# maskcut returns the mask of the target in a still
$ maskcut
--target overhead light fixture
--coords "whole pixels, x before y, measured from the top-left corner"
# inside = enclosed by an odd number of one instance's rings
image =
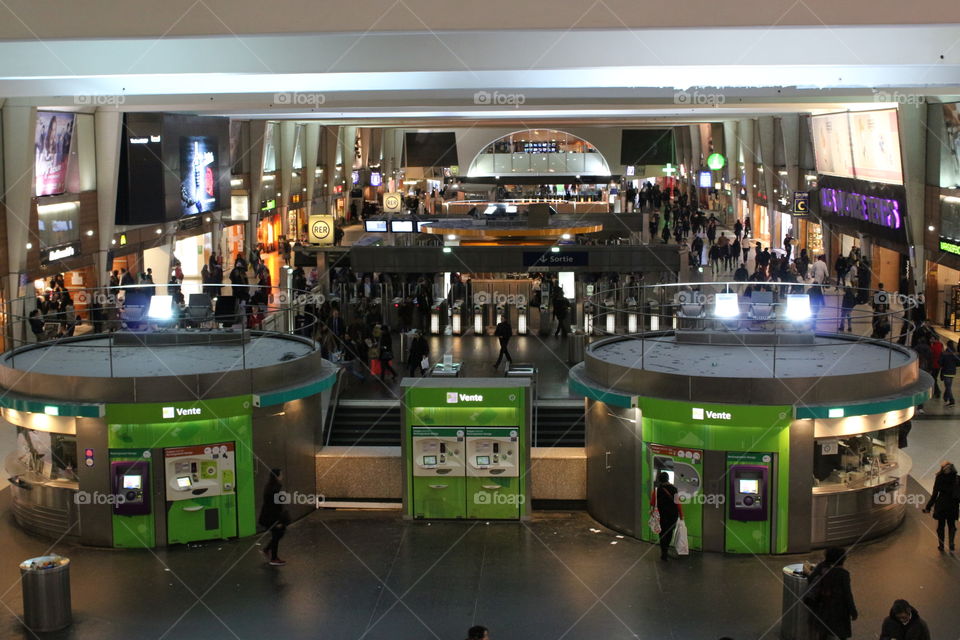
[[[445,253],[451,253],[452,249],[449,247],[443,247],[442,252]]]
[[[552,246],[554,247],[551,247],[551,252],[556,253],[560,252],[560,248],[556,246]]]
[[[210,222],[211,220],[210,216],[207,216],[204,218],[205,222]]]
[[[845,415],[845,408],[828,408],[828,418],[843,418]]]
[[[935,229],[936,228],[932,225],[931,225],[929,226],[928,227],[928,231],[933,232]]]
[[[155,230],[155,233],[159,235],[163,233],[162,228],[159,228]]]
[[[25,244],[27,250],[29,250],[33,248],[33,244],[31,242],[27,242],[26,245]]]
[[[116,239],[112,239],[111,241],[111,245],[116,245]]]
[[[94,234],[94,230],[90,229],[91,230],[87,230],[86,234],[88,237],[92,237]]]
[[[448,240],[456,240],[457,236],[454,234],[449,234],[447,237]]]
[[[568,233],[563,233],[561,237],[561,238],[565,240],[569,240],[571,237],[572,236]]]
[[[52,416],[59,416],[59,407],[54,405],[44,405],[44,414]]]

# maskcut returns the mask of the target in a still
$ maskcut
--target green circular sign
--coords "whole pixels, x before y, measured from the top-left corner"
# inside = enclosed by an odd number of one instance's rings
[[[707,159],[707,166],[712,170],[718,170],[722,169],[726,165],[726,161],[723,155],[719,153],[714,153],[709,155]]]

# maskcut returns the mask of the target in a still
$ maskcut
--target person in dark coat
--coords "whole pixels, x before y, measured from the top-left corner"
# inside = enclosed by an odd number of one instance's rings
[[[945,461],[936,475],[933,490],[930,499],[925,507],[923,512],[928,513],[933,509],[933,517],[938,521],[937,532],[939,542],[938,549],[944,551],[944,539],[945,527],[949,532],[949,551],[955,551],[955,541],[958,517],[960,517],[960,479],[953,464]]]
[[[952,341],[948,341],[946,348],[942,353],[939,360],[940,375],[943,382],[943,399],[946,406],[953,406],[955,402],[954,396],[952,390],[953,381],[956,375],[958,364],[960,364],[960,359],[956,352],[956,344]]]
[[[282,482],[282,471],[278,468],[272,468],[264,490],[262,506],[258,522],[263,527],[271,534],[270,542],[261,551],[267,558],[271,566],[282,566],[287,563],[278,557],[279,540],[283,537],[290,522],[290,518],[286,508],[287,496],[283,489]]]
[[[845,549],[837,547],[826,548],[824,561],[817,565],[808,577],[809,587],[803,601],[811,612],[813,627],[821,640],[830,640],[834,638],[845,640],[852,636],[851,621],[856,620],[858,615],[851,588],[850,574],[843,566],[846,555]]]
[[[889,615],[883,622],[879,640],[930,640],[931,636],[926,622],[921,619],[916,609],[911,606],[906,600],[899,599],[894,602]]]
[[[429,353],[429,346],[426,340],[419,331],[415,330],[415,336],[412,340],[409,349],[409,354],[407,359],[407,363],[409,368],[409,374],[412,378],[418,371],[421,376],[425,372],[421,365],[423,357],[428,357]]]
[[[669,482],[669,475],[662,470],[658,475],[656,484],[650,500],[651,512],[655,509],[659,510],[661,530],[659,534],[659,544],[661,551],[661,560],[668,560],[668,550],[673,536],[673,532],[678,520],[683,518],[682,506],[679,500],[678,489]]]
[[[502,360],[505,357],[508,363],[512,363],[512,358],[508,350],[510,341],[513,335],[513,330],[508,318],[504,315],[501,321],[496,327],[494,334],[498,338],[500,348],[497,360],[493,366],[495,369],[499,367]]]

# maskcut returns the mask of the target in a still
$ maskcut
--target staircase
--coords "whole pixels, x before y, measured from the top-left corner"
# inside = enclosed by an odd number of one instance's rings
[[[537,447],[584,447],[585,427],[584,405],[582,401],[559,401],[539,400],[535,410],[536,427],[532,446]]]
[[[399,401],[367,400],[340,400],[335,413],[332,427],[327,436],[327,446],[400,446],[401,416]]]
[[[336,408],[332,427],[327,436],[326,446],[400,446],[401,422],[401,409],[399,401],[369,400],[341,400]],[[584,409],[582,401],[558,401],[540,400],[536,408],[536,425],[532,447],[583,447],[585,434]]]

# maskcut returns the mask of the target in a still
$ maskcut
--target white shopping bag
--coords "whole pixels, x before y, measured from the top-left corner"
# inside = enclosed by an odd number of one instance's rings
[[[681,519],[682,520],[678,520],[674,528],[674,533],[672,546],[674,547],[678,556],[684,556],[689,555],[689,549],[687,531],[685,521]]]

